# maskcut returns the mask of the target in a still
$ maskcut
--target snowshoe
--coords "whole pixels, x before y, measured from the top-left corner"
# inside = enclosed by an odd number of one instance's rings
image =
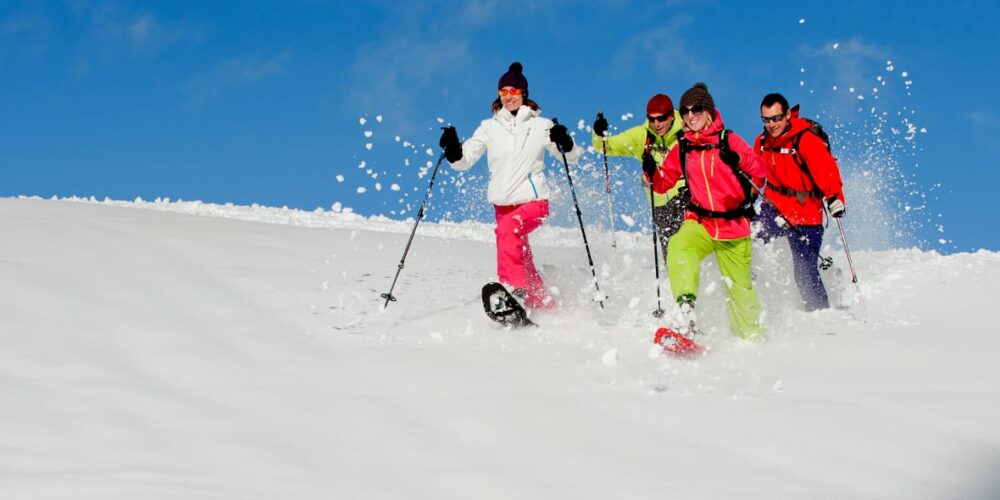
[[[672,329],[661,327],[655,332],[654,339],[654,343],[661,346],[665,352],[674,356],[684,358],[696,358],[701,356],[704,352],[704,348],[689,338]]]
[[[665,352],[680,357],[698,357],[703,353],[704,348],[692,340],[694,336],[700,334],[696,327],[696,318],[693,303],[689,301],[683,301],[677,308],[673,316],[674,328],[659,328],[654,335],[654,343],[662,346]]]
[[[484,286],[482,290],[483,307],[488,317],[506,327],[520,328],[527,326],[538,326],[528,318],[528,313],[511,292],[510,292],[500,283],[492,282]]]

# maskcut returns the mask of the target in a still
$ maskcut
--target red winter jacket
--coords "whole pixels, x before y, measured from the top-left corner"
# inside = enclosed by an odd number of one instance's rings
[[[776,139],[765,131],[756,138],[754,149],[765,161],[767,168],[768,187],[765,191],[765,201],[770,202],[791,225],[821,225],[823,221],[823,200],[819,196],[820,192],[825,199],[836,197],[846,204],[842,191],[842,181],[836,161],[829,152],[822,140],[809,130],[810,124],[799,117],[799,109],[797,105],[790,110],[789,128]],[[809,180],[809,176],[796,164],[796,157],[805,164],[816,184]],[[797,154],[793,154],[795,138],[801,133]]]
[[[739,180],[731,167],[722,162],[717,148],[688,151],[686,161],[687,174],[686,181],[694,204],[709,210],[719,212],[737,209],[744,201],[744,194]],[[699,221],[713,240],[729,240],[750,236],[750,227],[748,218],[728,219],[699,216],[688,209],[684,219]],[[730,147],[741,158],[738,167],[752,177],[755,185],[761,185],[766,173],[766,168],[761,158],[736,133],[728,132],[727,137]],[[679,155],[680,148],[676,147],[671,150],[654,179],[654,192],[665,193],[683,175]],[[700,132],[686,132],[685,136],[691,146],[719,143],[719,134],[725,128],[720,112],[716,109],[713,122]]]

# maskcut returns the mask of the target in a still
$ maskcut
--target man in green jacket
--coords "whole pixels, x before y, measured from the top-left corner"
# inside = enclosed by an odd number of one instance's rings
[[[624,156],[636,158],[643,166],[643,185],[646,190],[648,204],[649,196],[653,197],[653,218],[663,251],[664,262],[666,261],[667,241],[679,228],[682,222],[687,204],[688,196],[683,177],[665,194],[651,193],[649,180],[652,173],[658,169],[671,149],[677,144],[678,133],[682,133],[683,121],[673,106],[672,100],[667,95],[658,94],[650,98],[647,104],[645,123],[628,129],[616,135],[607,135],[608,124],[603,115],[599,115],[593,126],[593,146],[596,151],[605,153],[609,156]]]

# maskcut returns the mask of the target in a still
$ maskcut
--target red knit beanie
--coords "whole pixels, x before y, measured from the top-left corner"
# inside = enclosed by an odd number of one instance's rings
[[[669,96],[662,94],[656,94],[648,101],[646,111],[647,116],[652,116],[672,114],[673,108],[673,103]]]

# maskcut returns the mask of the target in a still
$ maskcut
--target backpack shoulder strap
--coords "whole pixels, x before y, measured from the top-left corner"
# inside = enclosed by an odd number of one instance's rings
[[[744,196],[744,206],[748,203],[752,206],[753,198],[753,184],[749,174],[740,169],[738,165],[733,165],[722,161],[730,167],[737,178],[743,190]],[[720,134],[720,151],[730,150],[729,137],[731,130],[725,129]]]
[[[676,147],[678,151],[682,178],[687,179],[686,160],[686,155],[690,149],[688,139],[684,137],[683,133],[679,133]]]
[[[793,140],[793,160],[800,169],[806,176],[808,180],[812,183],[814,192],[819,192],[819,187],[812,175],[805,160],[801,157],[800,143],[803,136],[807,133],[811,133],[821,139],[810,127],[796,134]]]
[[[726,219],[751,218],[755,215],[753,207],[753,185],[748,174],[742,171],[737,165],[732,165],[722,162],[728,165],[737,179],[742,189],[744,198],[739,207],[725,211],[712,211],[700,206],[695,202],[693,196],[688,203],[688,209],[701,216]],[[720,132],[718,145],[711,145],[702,149],[717,149],[723,150],[729,148],[728,135],[731,131],[727,129]],[[678,142],[682,170],[686,176],[685,158],[687,151],[692,149],[685,138]]]

